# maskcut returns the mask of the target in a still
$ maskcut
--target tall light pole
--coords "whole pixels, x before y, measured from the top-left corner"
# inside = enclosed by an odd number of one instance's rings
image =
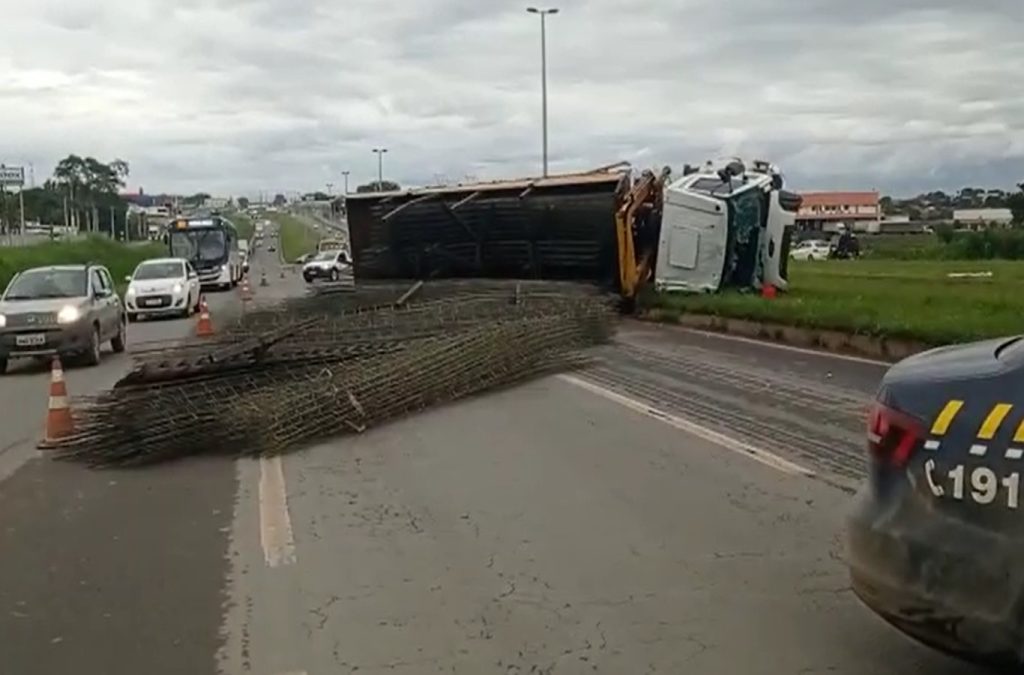
[[[348,180],[349,180],[350,171],[346,171],[341,172],[344,178],[344,194],[347,195],[349,191],[349,184]]]
[[[546,45],[546,16],[556,14],[560,11],[556,8],[540,9],[534,7],[528,7],[527,12],[539,15],[541,20],[541,54],[542,76],[542,124],[543,146],[543,176],[548,177],[548,133],[547,104]]]
[[[373,148],[373,152],[378,155],[378,192],[382,190],[382,160],[384,153],[388,152],[387,148]]]
[[[334,184],[329,182],[330,183],[326,183],[326,188],[327,186],[328,193],[327,193],[329,197],[333,195],[333,190]]]

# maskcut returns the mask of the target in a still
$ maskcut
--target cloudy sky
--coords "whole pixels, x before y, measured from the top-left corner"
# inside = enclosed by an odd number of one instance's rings
[[[537,174],[540,162],[540,19],[525,12],[526,1],[482,0],[0,0],[0,162],[34,164],[37,181],[49,174],[56,160],[71,152],[129,161],[132,188],[233,194],[322,188],[350,169],[352,187],[376,176],[375,145],[387,146],[384,173],[403,184]],[[626,159],[638,167],[682,164],[724,155],[764,156],[783,167],[792,188],[876,188],[897,194],[972,184],[1008,186],[1024,178],[1024,0],[558,0],[561,13],[548,19],[550,154],[553,171],[582,169]]]

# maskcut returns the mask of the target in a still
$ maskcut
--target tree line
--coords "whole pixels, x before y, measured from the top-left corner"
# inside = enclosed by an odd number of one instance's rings
[[[955,193],[950,194],[942,191],[934,191],[920,194],[914,197],[905,199],[897,199],[887,195],[880,198],[880,207],[885,215],[907,215],[912,220],[924,220],[953,221],[955,209],[1005,208],[1011,211],[1014,224],[1024,225],[1024,183],[1020,183],[1016,192],[993,189],[966,187]]]
[[[52,176],[39,187],[24,188],[23,195],[26,221],[35,221],[48,225],[68,225],[85,232],[107,232],[123,230],[127,204],[119,195],[129,174],[129,163],[119,159],[104,163],[92,157],[82,157],[72,154],[61,160],[56,166]],[[4,206],[4,223],[19,223],[18,201],[8,194]]]

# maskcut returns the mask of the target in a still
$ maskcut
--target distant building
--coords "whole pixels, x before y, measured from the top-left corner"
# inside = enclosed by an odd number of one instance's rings
[[[874,232],[880,231],[881,216],[880,197],[878,192],[808,192],[801,195],[803,199],[796,217],[796,223],[799,229],[815,231],[832,232],[841,224],[855,231]]]
[[[1000,226],[1004,226],[1012,223],[1012,213],[1010,209],[1004,208],[978,208],[974,209],[956,209],[953,213],[953,220],[965,224],[992,224]]]

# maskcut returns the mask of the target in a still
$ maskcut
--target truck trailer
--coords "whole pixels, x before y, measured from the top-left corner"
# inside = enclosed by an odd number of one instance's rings
[[[637,172],[624,162],[584,173],[348,195],[350,242],[355,280],[469,278],[559,279],[592,282],[620,294],[629,306],[647,283],[663,291],[714,292],[729,287],[759,289],[767,283],[784,292],[788,286],[787,259],[800,197],[783,189],[782,172],[766,162],[727,160],[707,163],[673,180],[670,169]]]

